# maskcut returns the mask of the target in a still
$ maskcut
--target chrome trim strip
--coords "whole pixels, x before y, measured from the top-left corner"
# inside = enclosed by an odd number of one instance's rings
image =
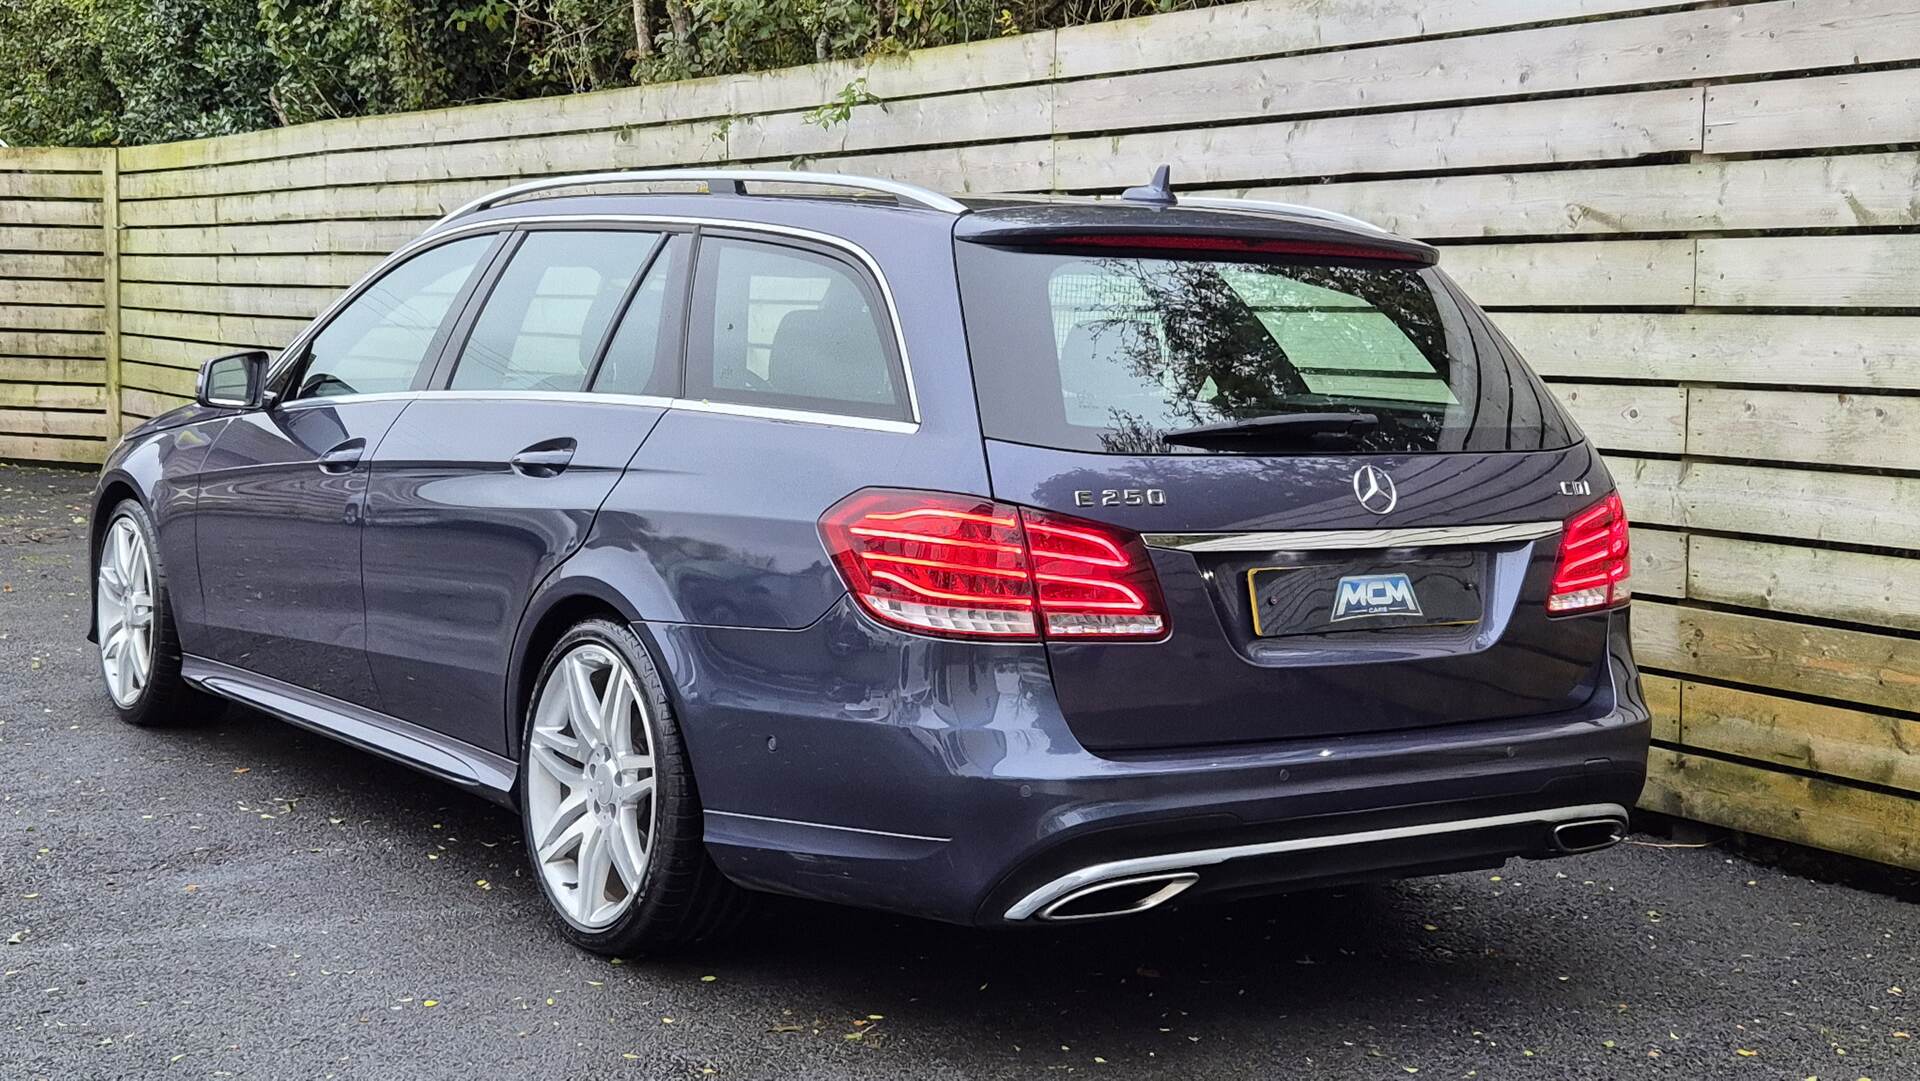
[[[1092,865],[1062,876],[1031,892],[1007,910],[1005,918],[1010,921],[1023,920],[1065,895],[1110,880],[1211,866],[1242,858],[1351,846],[1383,841],[1459,833],[1524,824],[1548,826],[1572,820],[1599,818],[1628,819],[1627,809],[1617,804],[1589,804],[1569,807],[1304,838],[1139,857]]]
[[[655,169],[649,170],[613,171],[541,178],[500,189],[464,204],[436,222],[434,228],[516,197],[538,191],[606,184],[668,182],[706,183],[753,182],[824,186],[892,195],[900,202],[955,215],[967,213],[966,206],[939,192],[904,182],[846,174],[758,169]]]
[[[1338,212],[1305,205],[1273,201],[1183,194],[1179,196],[1177,205],[1207,209],[1242,210],[1285,214],[1331,221],[1363,228],[1373,232],[1392,235],[1390,231],[1365,220]]]
[[[1149,547],[1192,552],[1259,552],[1447,546],[1536,540],[1561,531],[1560,522],[1528,522],[1479,525],[1420,527],[1388,529],[1316,530],[1227,533],[1147,534],[1142,538]]]
[[[803,239],[839,249],[854,257],[871,273],[883,297],[903,369],[911,420],[903,421],[685,399],[650,399],[653,404],[668,400],[674,408],[902,433],[917,432],[921,417],[913,369],[894,294],[877,261],[863,248],[845,239],[812,230],[765,223],[693,216],[605,214],[601,215],[544,215],[496,218],[426,233],[396,250],[361,277],[286,345],[272,363],[264,380],[269,384],[280,375],[313,335],[370,281],[423,247],[454,237],[536,223],[624,223],[715,227]],[[416,394],[515,394],[532,392],[409,391],[360,395],[343,395],[318,401],[396,400]],[[603,401],[622,396],[566,392],[583,394],[591,400]],[[282,409],[296,404],[288,401],[275,406]]]
[[[790,423],[816,424],[909,435],[918,430],[918,423],[895,420],[701,400],[610,393],[500,390],[436,391],[430,390],[343,395],[296,400],[279,406],[286,411],[328,407],[335,404],[387,401],[443,400],[530,401],[604,405],[625,405],[758,418]]]
[[[844,832],[928,842],[947,843],[952,838],[918,835],[800,820],[790,819],[736,812],[705,810],[705,814],[709,815],[788,825],[816,828]]]
[[[515,761],[422,726],[225,663],[189,654],[182,654],[182,679],[190,685],[263,711],[286,722],[411,767],[454,784],[474,790],[495,802],[509,805],[519,765]]]

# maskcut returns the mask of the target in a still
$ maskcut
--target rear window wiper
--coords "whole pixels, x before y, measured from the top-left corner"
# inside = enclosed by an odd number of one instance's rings
[[[1352,442],[1379,424],[1379,417],[1371,413],[1347,412],[1303,412],[1276,414],[1173,430],[1161,437],[1168,444],[1208,448],[1233,447],[1256,443],[1302,444]]]

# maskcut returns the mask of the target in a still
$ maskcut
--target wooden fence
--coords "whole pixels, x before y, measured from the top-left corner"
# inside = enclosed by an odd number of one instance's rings
[[[448,207],[518,178],[584,170],[726,162],[868,172],[961,191],[1113,191],[1172,161],[1177,186],[1298,201],[1349,212],[1445,246],[1442,262],[1492,310],[1608,454],[1636,523],[1636,641],[1660,719],[1649,807],[1920,868],[1920,2],[1913,0],[1260,0],[1256,2],[850,63],[563,98],[314,125],[92,156],[64,151],[0,152],[0,248],[0,295],[0,455],[90,461],[116,407],[130,424],[184,399],[198,361],[225,348],[281,345],[338,290]],[[813,111],[850,90],[875,97],[839,120]]]

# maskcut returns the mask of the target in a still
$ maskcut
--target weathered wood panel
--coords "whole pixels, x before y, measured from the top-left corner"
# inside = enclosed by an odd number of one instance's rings
[[[1877,145],[1920,141],[1920,68],[1800,79],[1743,83],[1710,89],[1706,99],[1705,148],[1708,153],[1741,153],[1788,150],[1811,146]]]
[[[1920,721],[1768,695],[1739,689],[1688,681],[1683,684],[1682,725],[1684,741],[1688,746],[1860,782],[1920,793]]]
[[[65,462],[98,461],[104,454],[111,399],[106,390],[104,364],[93,358],[105,356],[107,268],[104,252],[104,169],[115,159],[112,151],[0,147],[0,455]]]
[[[1649,783],[1642,804],[1654,810],[1910,868],[1920,869],[1920,800],[1850,786],[1749,765],[1656,749],[1652,755]]]

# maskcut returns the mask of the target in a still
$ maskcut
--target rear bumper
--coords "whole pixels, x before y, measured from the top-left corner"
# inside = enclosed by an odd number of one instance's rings
[[[1094,755],[1073,739],[1054,700],[1040,647],[946,643],[886,632],[839,608],[819,625],[800,632],[742,631],[672,625],[645,625],[666,660],[707,813],[706,842],[723,872],[747,887],[963,923],[988,925],[1029,922],[1084,885],[1160,875],[1138,887],[1142,897],[1181,882],[1168,897],[1226,896],[1497,865],[1508,857],[1554,855],[1553,828],[1562,822],[1622,820],[1643,785],[1650,725],[1625,639],[1625,619],[1616,615],[1609,679],[1584,708],[1563,714],[1404,731],[1124,755]]]

